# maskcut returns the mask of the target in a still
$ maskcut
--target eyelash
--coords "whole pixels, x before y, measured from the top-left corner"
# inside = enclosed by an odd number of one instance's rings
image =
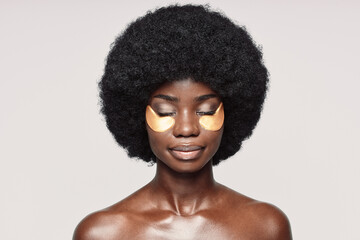
[[[210,111],[206,112],[197,112],[197,114],[201,116],[206,115],[214,115],[215,113],[215,111]]]
[[[175,116],[176,113],[175,112],[172,112],[168,113],[159,113],[157,114],[161,117],[171,116]]]
[[[215,113],[215,111],[201,112],[200,111],[195,113],[200,116],[209,115],[214,115]],[[177,114],[174,112],[171,112],[167,113],[159,113],[157,114],[161,117],[171,116],[175,116]]]

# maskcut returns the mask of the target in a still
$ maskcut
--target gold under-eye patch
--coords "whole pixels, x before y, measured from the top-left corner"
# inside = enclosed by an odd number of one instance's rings
[[[150,105],[149,104],[146,108],[146,121],[149,126],[153,131],[158,132],[164,132],[171,128],[175,124],[175,120],[173,117],[169,116],[165,116],[161,117],[152,109]],[[220,130],[223,124],[224,120],[224,112],[223,105],[221,102],[219,106],[213,115],[209,115],[201,116],[199,120],[200,125],[201,125],[204,129],[212,131],[216,131]]]
[[[175,119],[173,117],[167,116],[160,117],[150,106],[149,104],[146,108],[146,120],[149,126],[153,131],[158,132],[164,132],[171,128],[175,123]]]
[[[221,102],[219,106],[213,115],[205,115],[200,117],[199,122],[202,127],[207,130],[213,131],[217,131],[220,130],[223,125],[224,119],[224,112],[223,105]]]

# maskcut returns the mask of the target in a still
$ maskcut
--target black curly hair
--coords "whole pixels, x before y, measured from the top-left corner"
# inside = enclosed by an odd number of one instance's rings
[[[156,162],[156,158],[149,145],[145,122],[145,109],[152,92],[165,82],[188,78],[206,83],[219,94],[224,105],[225,114],[224,131],[219,149],[213,158],[213,165],[217,165],[221,161],[235,154],[240,148],[243,140],[250,136],[259,119],[267,88],[268,80],[268,73],[262,61],[262,53],[244,28],[235,24],[221,13],[213,11],[207,6],[184,5],[182,6],[175,5],[161,8],[142,16],[129,25],[125,31],[117,37],[107,58],[104,74],[99,84],[102,109],[108,128],[121,146],[125,148],[130,157],[137,157],[147,162]]]

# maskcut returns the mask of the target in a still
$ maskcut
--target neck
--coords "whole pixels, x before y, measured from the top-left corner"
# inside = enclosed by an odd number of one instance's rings
[[[160,208],[164,207],[178,215],[191,215],[206,206],[209,201],[212,197],[213,193],[215,193],[216,183],[213,177],[212,164],[210,160],[200,171],[192,173],[180,173],[173,170],[159,160],[157,162],[157,169],[155,177],[151,183],[152,188],[156,193],[159,198],[160,204]]]

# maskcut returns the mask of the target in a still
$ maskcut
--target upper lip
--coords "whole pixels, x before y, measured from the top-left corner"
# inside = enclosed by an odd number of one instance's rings
[[[180,145],[170,148],[171,150],[178,151],[182,151],[187,152],[199,150],[203,148],[202,146],[194,145]]]

